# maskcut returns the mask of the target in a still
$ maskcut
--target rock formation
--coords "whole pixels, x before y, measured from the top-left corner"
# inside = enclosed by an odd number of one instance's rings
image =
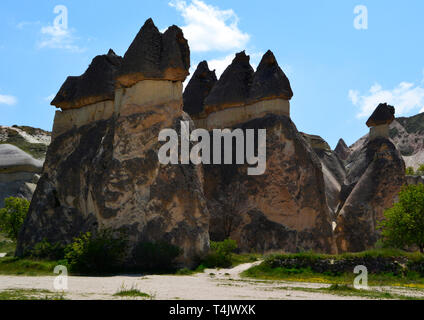
[[[340,160],[345,161],[349,156],[351,152],[350,148],[348,147],[343,139],[340,139],[334,151],[337,156],[338,156]]]
[[[339,158],[336,152],[331,150],[331,149],[327,142],[319,136],[302,133],[305,138],[320,160],[322,167],[322,172],[324,177],[325,189],[325,193],[333,222],[336,218],[336,213],[339,202],[339,196],[341,189],[341,187],[346,177],[346,170],[343,163]]]
[[[379,236],[376,223],[383,218],[384,210],[392,206],[402,185],[406,184],[405,173],[405,165],[400,153],[388,138],[388,127],[394,118],[394,108],[385,104],[380,104],[366,124],[371,127],[370,137],[362,147],[355,149],[346,161],[347,174],[340,193],[339,213],[337,219],[337,226],[335,232],[336,241],[339,252],[354,251],[362,251],[373,247]]]
[[[51,138],[49,132],[40,129],[29,127],[20,127],[15,125],[11,127],[3,126],[0,127],[0,208],[3,207],[4,199],[8,197],[19,197],[31,200],[34,191],[42,170],[45,154]]]
[[[215,72],[210,70],[206,61],[202,61],[198,66],[190,81],[184,91],[183,97],[184,103],[184,111],[190,115],[194,119],[202,118],[204,110],[204,102],[206,98],[218,80],[217,79]]]
[[[255,73],[249,62],[251,58],[243,52],[238,53],[230,65],[224,72],[217,83],[212,88],[209,94],[203,102],[203,112],[199,114],[195,114],[189,113],[193,118],[197,127],[209,129],[225,128],[257,118],[261,118],[268,113],[272,113],[278,115],[290,116],[290,105],[289,101],[293,96],[289,81],[284,73],[278,65],[273,53],[269,51],[264,55]],[[268,79],[273,79],[272,84]]]
[[[43,166],[43,162],[32,157],[28,154],[17,147],[7,144],[0,144],[0,207],[3,207],[5,198],[12,197],[19,197],[31,200],[34,191]]]
[[[42,176],[39,182],[26,220],[19,237],[17,254],[22,255],[44,238],[51,242],[68,243],[82,232],[90,231],[96,233],[101,227],[127,231],[132,249],[142,242],[165,242],[179,247],[184,250],[178,261],[183,265],[190,266],[196,258],[203,255],[209,248],[208,224],[209,220],[201,179],[201,167],[192,165],[160,165],[157,154],[161,144],[158,140],[159,132],[165,128],[175,129],[179,133],[180,120],[191,121],[182,109],[182,83],[188,73],[189,63],[189,49],[180,29],[173,25],[162,35],[149,18],[141,29],[122,60],[111,51],[105,56],[96,57],[84,75],[65,82],[54,101],[62,110],[56,114],[53,134],[54,139],[49,148]],[[134,261],[134,256],[131,252],[128,256],[128,265]],[[97,84],[91,84],[92,79],[96,79]]]
[[[394,113],[395,115],[395,110],[393,106],[390,106],[386,104],[380,104],[373,113],[368,120],[366,124],[370,129],[370,140],[378,137],[387,138],[389,137],[389,125],[393,122],[395,118]]]
[[[323,252],[331,252],[332,246],[331,214],[326,202],[324,180],[320,160],[296,128],[289,116],[290,106],[289,100],[293,95],[287,78],[278,65],[272,52],[267,51],[255,73],[250,65],[249,58],[244,52],[239,53],[214,86],[204,101],[199,98],[198,103],[204,106],[202,113],[196,112],[192,115],[197,126],[208,130],[223,128],[241,128],[244,132],[248,129],[267,129],[267,168],[265,174],[257,176],[246,175],[246,165],[204,165],[204,185],[210,216],[210,235],[212,240],[235,239],[242,250],[264,252],[272,250],[284,250],[292,252],[303,249],[312,249]],[[193,78],[187,87],[194,86],[198,79]]]

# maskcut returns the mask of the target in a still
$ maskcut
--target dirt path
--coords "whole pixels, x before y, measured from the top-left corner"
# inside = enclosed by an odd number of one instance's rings
[[[69,277],[68,289],[65,293],[65,298],[78,300],[93,299],[122,299],[112,296],[123,288],[135,288],[152,296],[153,299],[162,300],[168,299],[175,300],[235,300],[240,299],[263,300],[269,299],[288,300],[310,300],[365,299],[360,297],[347,297],[319,292],[311,292],[302,289],[316,289],[328,287],[328,284],[303,283],[280,281],[263,281],[241,278],[239,274],[259,262],[252,264],[244,264],[232,269],[207,269],[204,273],[191,276],[124,276],[102,277]],[[0,276],[0,291],[7,289],[41,289],[54,291],[53,284],[55,277]],[[416,296],[424,298],[424,291],[391,288],[390,292]]]

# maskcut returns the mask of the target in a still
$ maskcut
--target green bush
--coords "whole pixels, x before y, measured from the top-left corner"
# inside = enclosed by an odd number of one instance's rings
[[[87,232],[74,239],[74,242],[69,245],[65,248],[65,258],[68,262],[69,267],[71,271],[84,274],[94,274],[109,273],[117,271],[123,264],[128,243],[122,234],[118,237],[114,237],[113,232],[109,229],[102,230],[95,236],[89,232]]]
[[[413,167],[407,167],[406,170],[406,175],[415,175],[415,173]]]
[[[31,258],[42,259],[53,261],[64,259],[65,255],[65,246],[60,243],[56,243],[52,244],[47,241],[47,239],[42,239],[44,240],[36,244],[32,250],[31,249],[30,256]]]
[[[403,187],[399,194],[399,201],[391,208],[384,212],[385,219],[379,223],[379,227],[382,231],[383,241],[388,246],[396,248],[402,248],[408,246],[412,246],[416,245],[420,248],[420,252],[424,254],[424,187],[423,183],[418,185],[411,185]]]
[[[421,164],[418,168],[416,172],[416,175],[423,176],[424,174],[424,164]]]
[[[210,247],[211,251],[205,258],[202,264],[208,268],[228,268],[232,266],[232,254],[238,247],[236,241],[228,239],[221,242],[215,242],[211,241]]]
[[[169,244],[162,242],[153,243],[151,242],[139,242],[136,246],[133,252],[133,255],[135,263],[135,267],[138,271],[157,272],[163,272],[174,271],[177,267],[175,263],[175,259],[183,252],[179,247]]]
[[[19,232],[21,228],[29,209],[30,202],[26,199],[11,197],[4,200],[5,204],[4,208],[0,209],[0,228],[10,239],[16,240]]]

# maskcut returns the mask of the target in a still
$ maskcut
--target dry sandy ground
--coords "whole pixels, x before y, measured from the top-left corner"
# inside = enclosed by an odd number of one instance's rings
[[[123,288],[129,289],[135,288],[150,295],[157,300],[237,300],[266,300],[270,299],[287,300],[314,300],[365,299],[358,297],[346,297],[317,292],[300,291],[299,288],[323,288],[329,286],[325,284],[302,283],[279,281],[262,281],[240,278],[239,274],[253,265],[245,264],[232,269],[224,270],[207,270],[202,274],[198,274],[191,276],[125,276],[103,277],[69,277],[67,290],[64,295],[65,299],[80,300],[97,300],[122,299],[113,295]],[[53,285],[55,277],[44,277],[0,276],[0,291],[7,289],[42,289],[54,291]],[[395,293],[424,298],[424,291],[412,290],[397,288],[380,288]],[[298,288],[294,290],[289,288]]]

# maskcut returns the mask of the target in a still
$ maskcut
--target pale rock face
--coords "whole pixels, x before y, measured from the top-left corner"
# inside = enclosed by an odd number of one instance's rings
[[[74,127],[79,128],[90,123],[102,120],[106,120],[111,118],[114,112],[114,103],[111,99],[107,101],[99,102],[94,104],[88,105],[78,109],[73,109],[61,111],[56,111],[53,127],[52,136],[53,139],[58,136],[68,131]]]
[[[217,129],[222,129],[232,127],[237,124],[242,123],[247,121],[264,117],[264,116],[269,113],[290,117],[290,103],[288,100],[280,99],[275,99],[273,100],[264,100],[245,106],[235,107],[212,113],[205,119],[194,120],[197,127],[204,128],[208,130]]]
[[[380,125],[373,127],[370,128],[370,130],[369,139],[372,140],[376,138],[389,138],[389,124],[384,124],[386,125]]]

